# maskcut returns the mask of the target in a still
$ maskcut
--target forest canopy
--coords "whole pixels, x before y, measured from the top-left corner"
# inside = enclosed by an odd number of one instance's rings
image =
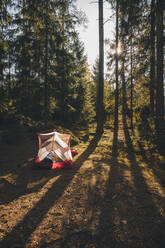
[[[49,126],[51,122],[65,126],[76,125],[87,125],[92,122],[98,121],[114,120],[114,127],[118,125],[121,114],[125,116],[132,130],[137,126],[142,136],[149,137],[156,135],[158,137],[164,137],[164,59],[164,14],[165,5],[162,0],[120,1],[109,0],[108,2],[116,18],[115,22],[114,39],[109,42],[108,54],[104,54],[108,59],[108,72],[105,80],[104,76],[104,88],[100,86],[100,64],[101,58],[96,59],[96,63],[90,71],[85,52],[84,45],[80,38],[76,27],[86,21],[85,14],[77,9],[76,1],[70,0],[51,0],[47,1],[27,0],[0,0],[0,18],[0,118],[1,127],[17,125],[34,126]],[[96,21],[96,29],[99,27]],[[104,104],[99,111],[100,105]]]

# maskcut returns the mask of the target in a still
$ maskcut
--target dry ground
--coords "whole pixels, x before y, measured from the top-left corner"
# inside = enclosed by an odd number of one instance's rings
[[[31,165],[37,150],[37,144],[36,140],[29,137],[24,137],[24,139],[12,144],[1,145],[0,154],[0,247],[5,248],[32,248],[47,248],[51,247],[58,248],[76,248],[80,247],[85,248],[144,248],[165,248],[165,179],[164,158],[159,155],[154,148],[145,142],[130,135],[129,130],[121,127],[119,131],[119,154],[116,158],[112,156],[112,131],[106,127],[102,137],[94,136],[93,129],[89,136],[89,140],[85,142],[81,142],[75,148],[79,151],[79,155],[74,159],[74,169],[54,171],[48,170],[36,170],[32,169]]]

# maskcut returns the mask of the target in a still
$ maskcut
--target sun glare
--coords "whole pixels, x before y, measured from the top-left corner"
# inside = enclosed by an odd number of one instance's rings
[[[117,53],[118,55],[121,54],[121,47],[119,43],[117,50]]]

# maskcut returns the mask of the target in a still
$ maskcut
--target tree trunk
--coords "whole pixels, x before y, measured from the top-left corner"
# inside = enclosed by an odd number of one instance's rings
[[[11,97],[11,58],[10,53],[10,49],[9,47],[8,56],[8,96]]]
[[[157,0],[157,75],[156,94],[156,130],[158,142],[158,143],[160,146],[164,138],[164,93],[163,74],[163,0]]]
[[[45,33],[46,31],[45,36],[45,80],[44,97],[44,122],[45,128],[47,128],[48,114],[48,27],[47,12],[48,12],[46,8],[45,23]]]
[[[130,107],[130,112],[131,114],[130,119],[130,124],[132,132],[133,130],[133,51],[132,36],[132,27],[131,30],[131,45],[130,43],[131,49],[131,59],[130,57],[131,61],[131,72],[130,70],[131,76],[131,92]]]
[[[155,100],[154,102],[155,96],[155,0],[152,0],[151,5],[151,22],[150,39],[150,47],[151,51],[150,64],[150,112],[152,117],[154,117],[155,109]]]
[[[117,149],[118,151],[117,147],[118,133],[118,102],[119,94],[118,90],[119,92],[118,79],[118,32],[119,34],[118,29],[118,8],[119,8],[118,4],[118,0],[116,0],[116,50],[115,71],[116,84],[115,95],[115,106],[114,121],[114,125],[113,142],[113,153],[116,154],[117,154]]]
[[[99,78],[97,88],[97,114],[96,112],[97,118],[97,134],[99,134],[103,133],[104,114],[103,94],[104,86],[104,40],[103,21],[103,0],[99,0],[98,4],[99,10]]]
[[[123,122],[127,121],[126,120],[127,103],[126,96],[126,89],[125,72],[125,57],[126,53],[125,48],[126,50],[125,46],[125,42],[124,38],[125,36],[122,25],[121,28],[121,74],[122,90],[122,110]]]

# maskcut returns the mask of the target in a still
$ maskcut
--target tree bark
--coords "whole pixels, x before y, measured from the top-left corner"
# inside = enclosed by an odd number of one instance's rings
[[[104,38],[103,19],[103,0],[99,0],[98,4],[99,10],[99,78],[97,88],[97,111],[96,115],[97,119],[97,134],[99,134],[103,133],[104,114],[104,105],[103,100],[104,82]]]
[[[46,7],[45,24],[45,33],[46,31],[45,36],[45,80],[44,97],[44,122],[45,128],[47,128],[48,116],[48,25],[47,14],[48,10],[47,12],[47,7]]]
[[[118,18],[118,14],[119,2],[120,1],[116,0],[116,51],[115,68],[115,77],[116,81],[115,98],[115,106],[114,121],[114,125],[113,142],[113,153],[116,154],[117,154],[117,150],[118,150],[117,146],[118,134],[118,102],[119,94],[118,90],[119,92],[118,79],[118,32],[119,34],[118,29],[118,23],[119,25]]]
[[[127,110],[126,105],[127,104],[126,97],[126,89],[125,74],[125,56],[124,45],[124,41],[122,37],[122,57],[121,72],[122,88],[122,112],[125,117],[126,117],[126,108]]]
[[[150,64],[150,112],[152,117],[154,117],[155,109],[155,0],[152,0],[151,3],[151,22],[150,39],[150,47],[151,51]]]
[[[159,145],[161,144],[164,136],[164,93],[163,74],[163,0],[157,0],[157,44],[157,75],[156,94],[156,131]]]
[[[130,43],[131,49],[131,73],[130,71],[131,75],[131,92],[130,107],[131,113],[130,120],[131,124],[130,122],[132,132],[133,130],[133,51],[132,36],[132,27],[131,30],[131,45]]]

